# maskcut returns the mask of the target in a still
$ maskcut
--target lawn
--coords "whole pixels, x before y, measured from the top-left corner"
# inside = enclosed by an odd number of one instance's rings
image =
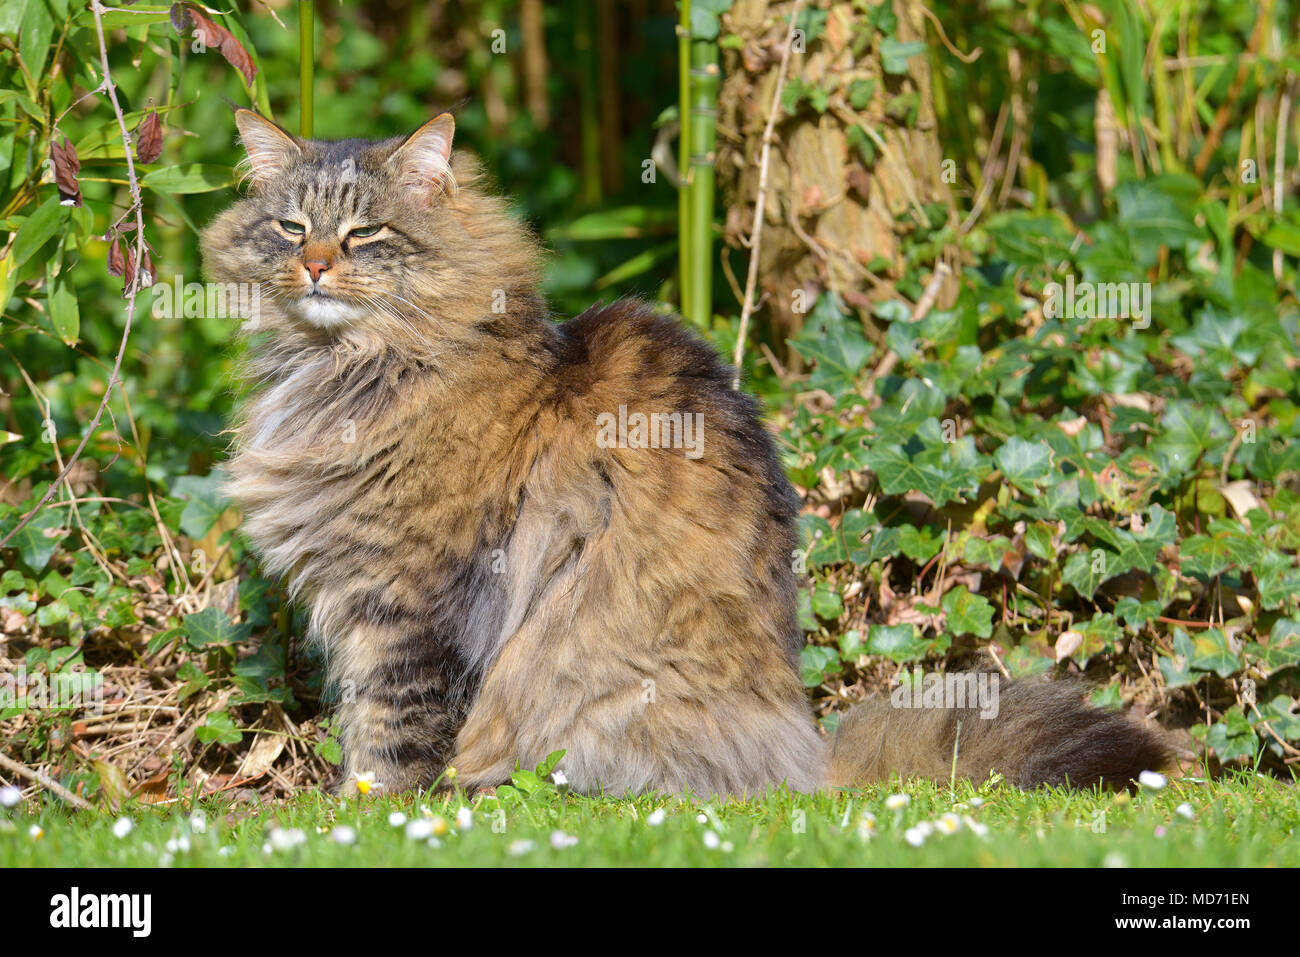
[[[21,804],[0,813],[0,867],[29,866],[223,867],[280,866],[472,866],[517,865],[763,866],[1212,867],[1300,865],[1300,806],[1293,786],[1243,772],[1210,783],[1186,777],[1135,794],[1049,790],[1024,792],[993,782],[977,787],[959,781],[955,789],[918,781],[814,796],[776,791],[756,800],[723,804],[652,796],[631,799],[589,798],[563,793],[535,778],[472,799],[450,792],[340,798],[310,790],[284,802],[262,805],[208,799],[195,808],[130,806],[117,815],[68,812],[53,806],[34,811]]]

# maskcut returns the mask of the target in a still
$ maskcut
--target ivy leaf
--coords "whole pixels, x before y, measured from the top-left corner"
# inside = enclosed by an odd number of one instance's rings
[[[905,662],[923,657],[929,649],[930,642],[919,637],[913,624],[903,624],[892,626],[873,624],[868,629],[867,651],[871,654],[881,655],[897,662]]]
[[[1052,450],[1046,443],[1026,441],[1017,436],[1013,436],[997,450],[994,456],[994,462],[1009,482],[1021,490],[1030,493],[1034,492],[1036,483],[1045,481],[1052,472]]]
[[[1193,652],[1189,662],[1191,669],[1198,671],[1212,671],[1222,678],[1228,678],[1242,669],[1241,658],[1233,651],[1224,632],[1217,628],[1212,628],[1204,631],[1192,641]]]
[[[208,715],[203,725],[198,726],[195,730],[196,737],[203,743],[210,743],[217,742],[225,744],[238,744],[242,739],[242,733],[235,725],[230,715],[224,711],[217,711]]]
[[[1116,575],[1133,570],[1148,572],[1155,563],[1161,548],[1174,542],[1178,533],[1173,513],[1158,505],[1152,505],[1149,522],[1137,533],[1094,519],[1087,520],[1087,527],[1095,536],[1116,549],[1115,564],[1111,571]]]
[[[1280,619],[1274,622],[1266,644],[1258,643],[1250,643],[1245,649],[1252,655],[1264,662],[1269,669],[1274,671],[1300,664],[1300,619]]]
[[[834,396],[853,392],[856,378],[874,351],[872,344],[867,341],[858,325],[846,319],[826,321],[816,335],[801,336],[788,341],[802,356],[817,362],[808,383],[810,389],[823,389]]]
[[[915,463],[901,447],[887,441],[877,441],[863,457],[864,464],[876,474],[886,494],[897,495],[919,492],[927,496],[937,509],[968,492],[976,491],[979,486],[979,474],[975,469],[956,465],[949,468],[933,465]]]
[[[180,520],[181,531],[195,541],[204,538],[229,505],[220,492],[220,486],[225,477],[221,470],[214,470],[207,476],[180,476],[171,485],[171,495],[186,500],[186,505]]]
[[[982,638],[989,638],[992,633],[993,606],[983,597],[970,592],[964,584],[947,591],[942,598],[941,605],[946,614],[947,629],[954,635],[974,634]]]
[[[1115,615],[1132,630],[1138,630],[1151,621],[1158,617],[1163,609],[1161,604],[1157,601],[1142,601],[1126,595],[1117,602],[1115,608]]]
[[[1157,660],[1166,684],[1170,688],[1192,685],[1198,680],[1198,676],[1191,669],[1190,662],[1195,653],[1195,649],[1189,636],[1181,629],[1174,629],[1174,656],[1162,655]]]
[[[1072,586],[1082,597],[1091,598],[1102,583],[1120,573],[1119,565],[1116,554],[1104,549],[1074,551],[1067,560],[1062,573],[1062,582]]]
[[[1184,573],[1211,579],[1220,574],[1232,564],[1232,556],[1226,536],[1201,534],[1190,536],[1183,541],[1180,550],[1180,568]]]
[[[215,607],[209,607],[199,612],[183,616],[182,626],[191,647],[198,649],[212,645],[231,644],[245,641],[251,633],[251,624],[234,624],[224,611]]]
[[[823,683],[829,675],[839,671],[839,655],[835,649],[816,645],[807,645],[800,651],[800,669],[804,687],[816,687]]]
[[[24,562],[32,571],[39,572],[44,569],[61,541],[68,534],[69,529],[61,525],[64,510],[43,507],[33,518],[11,538],[6,547],[15,548]],[[17,524],[21,516],[17,516],[5,523],[0,538]]]
[[[814,589],[811,598],[811,606],[813,611],[818,617],[829,620],[836,620],[844,610],[840,594],[824,581],[818,581]]]
[[[1215,752],[1221,762],[1227,762],[1241,758],[1254,759],[1258,745],[1256,735],[1250,723],[1241,713],[1237,706],[1233,706],[1225,715],[1225,721],[1217,722],[1208,729],[1204,736],[1205,744]]]

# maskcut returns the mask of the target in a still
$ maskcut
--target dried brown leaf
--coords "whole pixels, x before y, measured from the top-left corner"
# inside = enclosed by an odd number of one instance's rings
[[[135,132],[136,157],[141,164],[149,164],[155,162],[162,153],[163,145],[163,135],[161,121],[156,111],[150,110]]]
[[[81,165],[75,149],[65,136],[62,144],[51,143],[51,157],[55,180],[63,205],[82,206],[82,196],[77,176],[80,170]]]
[[[192,3],[176,3],[171,6],[170,17],[174,28],[182,35],[190,31],[201,46],[217,49],[228,62],[241,72],[250,88],[257,73],[257,68],[248,52],[229,31],[212,20]]]
[[[119,238],[115,234],[109,248],[107,259],[107,270],[110,276],[123,276],[125,269],[125,264]]]

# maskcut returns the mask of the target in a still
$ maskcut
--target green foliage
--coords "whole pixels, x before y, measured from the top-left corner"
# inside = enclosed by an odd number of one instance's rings
[[[1198,13],[1204,66],[1171,65],[1186,53],[1171,22],[1137,5],[1059,6],[1007,14],[949,4],[934,8],[956,50],[984,51],[973,67],[929,44],[943,149],[975,184],[982,182],[983,138],[1013,93],[1025,101],[1019,202],[989,212],[965,235],[945,239],[961,250],[956,286],[940,305],[912,316],[936,251],[919,236],[903,250],[918,276],[898,284],[910,302],[876,301],[873,329],[828,292],[790,344],[811,365],[781,430],[786,466],[816,512],[801,519],[809,581],[804,682],[838,696],[840,687],[898,679],[903,663],[955,668],[983,666],[990,651],[1014,675],[1078,669],[1103,682],[1100,700],[1114,704],[1136,695],[1167,713],[1190,712],[1217,759],[1273,763],[1296,754],[1296,632],[1300,630],[1300,448],[1295,195],[1287,188],[1280,210],[1250,171],[1274,161],[1252,153],[1262,135],[1273,150],[1272,103],[1297,44],[1250,72],[1229,100],[1234,58],[1250,41],[1254,24],[1229,3],[1217,1]],[[1110,169],[1097,145],[1096,108],[1103,94],[1129,133]],[[905,70],[908,51],[889,24],[872,24],[887,74]],[[1220,141],[1192,138],[1185,119],[1193,109],[1206,125],[1226,116]],[[787,93],[787,109],[822,108],[797,82]],[[1292,167],[1297,143],[1283,130],[1280,162]],[[1018,76],[999,68],[1009,57],[1022,65]],[[1103,174],[1117,178],[1113,190],[1096,188]]]

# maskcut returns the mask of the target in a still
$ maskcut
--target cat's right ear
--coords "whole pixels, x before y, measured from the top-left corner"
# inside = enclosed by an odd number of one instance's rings
[[[249,109],[238,109],[235,114],[235,120],[241,140],[246,151],[249,173],[255,186],[274,178],[301,160],[302,150],[297,140],[274,123]]]

